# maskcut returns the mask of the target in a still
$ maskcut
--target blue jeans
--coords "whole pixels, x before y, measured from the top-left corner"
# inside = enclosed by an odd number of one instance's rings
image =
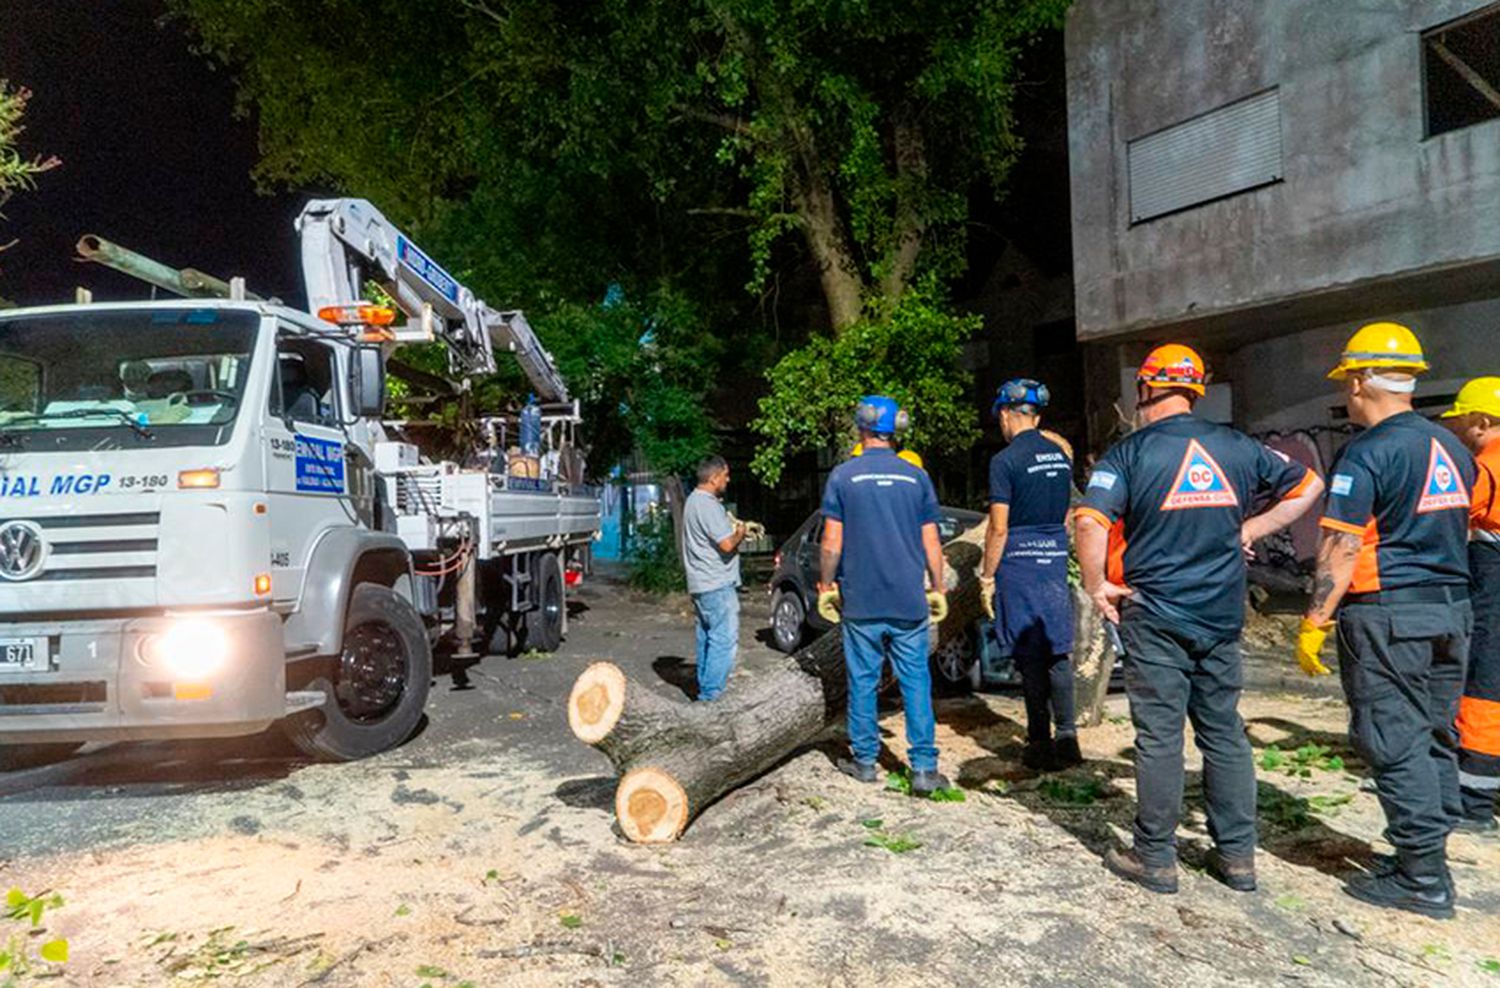
[[[696,667],[699,701],[711,701],[721,695],[733,668],[737,647],[739,624],[739,604],[737,587],[732,585],[692,595],[696,618]]]
[[[848,678],[848,730],[852,754],[857,762],[876,763],[881,748],[877,717],[877,692],[888,647],[903,696],[910,764],[913,771],[931,771],[937,768],[938,749],[935,744],[935,725],[929,657],[929,622],[925,619],[917,621],[879,620],[844,620],[841,625]]]

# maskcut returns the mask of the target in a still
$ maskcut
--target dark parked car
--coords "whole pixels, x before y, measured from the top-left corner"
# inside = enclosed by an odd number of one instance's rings
[[[820,541],[823,527],[821,513],[815,511],[777,551],[769,585],[772,595],[771,638],[775,648],[790,653],[831,627],[816,611],[817,586],[820,564]],[[934,652],[932,659],[938,685],[946,691],[976,689],[980,684],[980,664],[976,659],[982,648],[996,648],[987,622],[981,619],[975,623],[961,646]],[[940,539],[945,542],[982,521],[984,517],[980,512],[943,506],[939,527]],[[1010,678],[1007,674],[998,681],[1005,684]]]

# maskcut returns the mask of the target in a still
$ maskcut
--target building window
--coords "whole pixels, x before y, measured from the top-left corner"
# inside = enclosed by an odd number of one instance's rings
[[[1130,141],[1127,145],[1131,223],[1138,223],[1280,181],[1284,175],[1279,90],[1272,88]]]
[[[1425,32],[1422,37],[1426,133],[1430,137],[1500,117],[1500,4],[1491,4],[1483,9]]]

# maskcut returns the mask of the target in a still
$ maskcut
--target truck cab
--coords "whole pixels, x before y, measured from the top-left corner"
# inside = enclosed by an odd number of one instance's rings
[[[362,347],[327,323],[277,304],[196,300],[41,308],[0,314],[0,743],[249,734],[302,710],[333,707],[344,719],[350,755],[409,735],[425,702],[431,660],[426,631],[412,603],[411,557],[398,537],[380,531],[373,448],[380,439],[378,360],[361,359]],[[345,654],[347,611],[354,583],[369,584],[394,613],[352,637],[368,654]]]

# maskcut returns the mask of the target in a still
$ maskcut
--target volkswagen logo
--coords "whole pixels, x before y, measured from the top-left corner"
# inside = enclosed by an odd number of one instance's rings
[[[41,570],[47,558],[47,546],[40,527],[29,521],[10,521],[0,525],[0,578],[12,581],[22,581],[35,577]]]

